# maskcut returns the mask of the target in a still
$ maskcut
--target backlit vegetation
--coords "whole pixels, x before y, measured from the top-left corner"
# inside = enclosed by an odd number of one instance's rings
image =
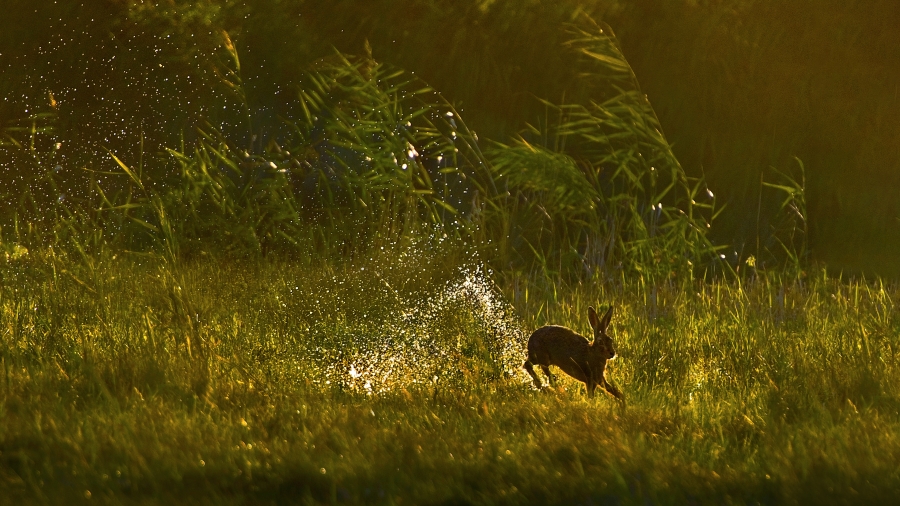
[[[488,112],[461,106],[416,73],[398,66],[410,57],[401,49],[390,62],[376,33],[352,54],[296,40],[305,61],[266,84],[262,71],[278,74],[279,64],[247,66],[243,48],[260,49],[252,28],[263,19],[285,23],[288,15],[322,16],[323,7],[302,8],[275,1],[222,5],[124,2],[115,28],[132,59],[112,81],[141,91],[145,104],[91,102],[90,120],[80,124],[68,104],[85,107],[84,89],[30,90],[36,109],[0,124],[0,157],[23,176],[5,176],[0,247],[0,492],[6,497],[43,503],[75,500],[420,504],[554,504],[888,502],[900,489],[900,395],[898,286],[886,280],[835,275],[814,259],[805,162],[799,157],[759,181],[755,247],[737,250],[715,233],[724,208],[704,178],[682,167],[612,28],[594,19],[624,17],[622,5],[598,2],[568,17],[537,1],[528,12],[511,2],[471,3],[472,13],[435,2],[416,4],[424,21],[443,9],[465,16],[539,27],[534,12],[559,22],[544,34],[566,94],[529,97],[534,114],[513,132]],[[624,393],[624,404],[603,395],[588,400],[580,383],[565,377],[559,388],[537,391],[521,367],[529,332],[551,322],[587,333],[587,307],[616,306],[610,330],[620,356],[608,364],[609,379]],[[173,65],[183,81],[154,80]],[[469,111],[496,138],[476,133]],[[116,105],[140,114],[131,122]],[[122,129],[99,137],[116,120]]]

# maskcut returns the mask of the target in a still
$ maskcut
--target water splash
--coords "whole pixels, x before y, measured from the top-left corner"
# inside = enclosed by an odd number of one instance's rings
[[[315,374],[314,382],[352,391],[371,394],[389,391],[414,385],[458,384],[474,373],[486,378],[527,382],[527,378],[521,370],[525,343],[521,326],[510,304],[506,302],[484,267],[461,268],[456,277],[442,286],[437,286],[402,297],[394,292],[395,301],[383,321],[376,325],[369,321],[350,322],[343,335],[333,337],[331,346],[321,345],[309,350],[321,367],[309,373]]]

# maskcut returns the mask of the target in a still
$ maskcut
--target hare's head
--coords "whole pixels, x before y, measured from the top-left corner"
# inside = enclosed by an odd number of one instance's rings
[[[593,329],[593,340],[591,347],[595,354],[599,359],[606,360],[612,359],[616,357],[616,349],[613,341],[606,332],[612,316],[613,307],[612,305],[601,319],[593,307],[588,307],[588,314],[590,323]]]

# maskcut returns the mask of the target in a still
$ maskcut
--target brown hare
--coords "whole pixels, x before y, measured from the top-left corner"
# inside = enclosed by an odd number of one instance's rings
[[[552,325],[541,327],[530,336],[527,347],[527,359],[522,367],[532,376],[536,387],[543,388],[541,383],[532,366],[539,365],[551,384],[555,385],[555,378],[548,368],[553,364],[575,379],[586,384],[588,397],[593,397],[594,390],[599,385],[618,399],[622,399],[622,393],[606,380],[605,373],[607,361],[616,357],[616,351],[613,341],[606,333],[614,308],[610,307],[601,320],[592,306],[588,308],[589,321],[593,329],[594,340],[590,344],[586,338],[565,327]]]

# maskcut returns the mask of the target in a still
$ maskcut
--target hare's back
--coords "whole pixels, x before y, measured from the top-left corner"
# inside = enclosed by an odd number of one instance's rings
[[[566,327],[553,325],[538,328],[530,337],[528,343],[528,351],[530,355],[541,355],[554,357],[559,356],[570,356],[581,351],[587,347],[589,343],[587,339]]]

